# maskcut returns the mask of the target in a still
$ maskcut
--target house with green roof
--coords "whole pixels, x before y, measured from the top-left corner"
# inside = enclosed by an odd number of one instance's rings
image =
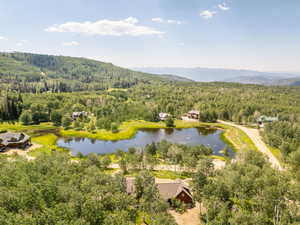
[[[257,120],[257,121],[260,127],[264,127],[265,122],[266,123],[270,123],[275,122],[279,120],[278,117],[271,117],[264,115],[260,116]]]

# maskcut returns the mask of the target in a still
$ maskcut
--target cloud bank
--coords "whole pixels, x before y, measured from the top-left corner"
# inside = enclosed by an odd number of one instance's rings
[[[133,17],[128,18],[123,20],[111,20],[105,19],[94,22],[87,21],[85,22],[68,22],[58,25],[54,25],[49,27],[44,31],[51,32],[66,32],[86,34],[90,35],[111,36],[132,36],[155,35],[161,35],[165,33],[150,27],[138,25],[139,20]]]

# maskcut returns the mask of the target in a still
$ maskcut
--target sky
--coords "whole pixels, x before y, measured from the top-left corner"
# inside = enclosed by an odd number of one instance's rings
[[[125,67],[197,67],[243,69],[279,72],[300,72],[300,0],[294,0],[130,0],[23,0],[0,0],[0,51],[17,51],[91,58]]]

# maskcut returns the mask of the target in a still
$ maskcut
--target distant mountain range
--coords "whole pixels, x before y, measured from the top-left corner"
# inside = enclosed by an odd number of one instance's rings
[[[267,76],[257,76],[241,77],[237,77],[225,80],[225,82],[232,82],[246,84],[253,84],[268,85],[273,86],[275,85],[280,86],[284,85],[291,86],[299,86],[300,84],[300,77],[290,78],[278,77],[274,76],[270,76],[266,75]]]
[[[300,75],[287,73],[263,72],[248,70],[221,69],[203,68],[166,68],[145,67],[141,68],[134,68],[134,70],[140,71],[153,74],[160,74],[158,75],[166,74],[170,74],[188,78],[195,81],[204,82],[211,82],[215,81],[226,82],[232,82],[248,84],[274,85],[300,85]]]

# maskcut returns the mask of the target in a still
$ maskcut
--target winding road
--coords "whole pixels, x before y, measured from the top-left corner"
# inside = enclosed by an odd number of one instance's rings
[[[238,128],[241,130],[246,133],[256,146],[258,150],[267,156],[269,160],[273,167],[279,170],[283,170],[283,169],[279,161],[272,153],[269,149],[268,147],[263,140],[260,134],[258,129],[245,127],[240,125],[235,124],[231,122],[219,121],[220,123]]]

